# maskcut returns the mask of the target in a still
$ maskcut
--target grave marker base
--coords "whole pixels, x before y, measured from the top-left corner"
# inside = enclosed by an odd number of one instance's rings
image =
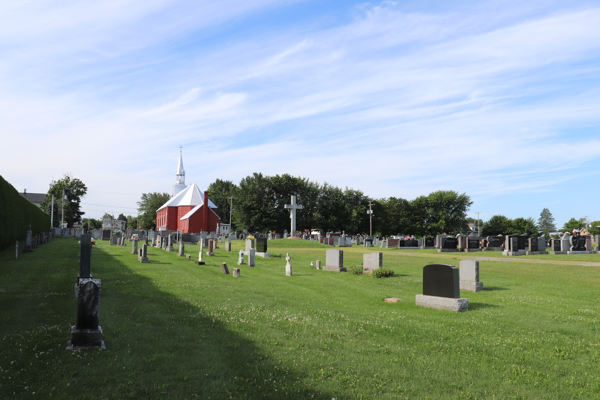
[[[461,250],[459,249],[437,249],[438,252],[458,252]]]
[[[420,249],[435,249],[435,246],[421,246]]]
[[[457,312],[464,312],[468,310],[468,298],[450,298],[418,294],[416,297],[416,305],[418,306],[448,311]]]
[[[489,247],[482,249],[482,251],[504,251],[504,248],[502,247]]]
[[[205,265],[205,262],[203,261],[196,261],[196,265]]]
[[[551,251],[550,254],[554,255],[567,254],[567,251]]]
[[[324,266],[323,269],[325,271],[343,272],[347,272],[347,268],[346,267],[330,266]]]
[[[270,258],[271,256],[271,254],[267,252],[256,252],[255,255],[259,257],[266,258]]]
[[[524,256],[526,252],[525,250],[519,250],[515,252],[513,251],[504,251],[503,254],[505,256]]]
[[[525,255],[541,255],[548,254],[548,252],[544,251],[527,251],[526,250]]]
[[[480,281],[481,282],[467,281],[461,281],[463,280],[459,281],[461,291],[465,291],[478,292],[482,290],[484,286],[484,283]]]
[[[593,254],[596,252],[588,251],[567,251],[566,254]]]
[[[103,331],[101,326],[98,326],[98,329],[77,329],[76,326],[72,326],[72,339],[68,341],[67,346],[64,350],[102,350],[106,348],[103,339]]]
[[[469,248],[462,250],[465,252],[478,252],[482,250],[480,249],[467,249]]]

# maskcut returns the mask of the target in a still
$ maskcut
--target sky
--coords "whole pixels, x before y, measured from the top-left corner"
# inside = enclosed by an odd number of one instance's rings
[[[585,1],[383,1],[377,2],[294,0],[105,0],[100,2],[11,0],[0,4],[0,174],[21,192],[47,193],[50,182],[68,174],[85,182],[89,191],[81,202],[85,217],[100,218],[105,212],[135,216],[141,193],[172,192],[181,145],[187,184],[195,183],[203,190],[218,178],[236,183],[255,172],[271,175],[287,173],[321,183],[361,190],[372,198],[400,197],[410,199],[442,189],[468,194],[473,202],[468,215],[486,220],[495,215],[538,218],[543,208],[550,209],[559,228],[571,217],[599,220],[600,161],[600,3]]]

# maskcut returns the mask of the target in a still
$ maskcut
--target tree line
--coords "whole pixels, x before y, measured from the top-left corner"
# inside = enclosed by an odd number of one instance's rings
[[[332,231],[344,231],[354,233],[369,233],[369,201],[373,211],[373,234],[383,235],[404,234],[419,236],[435,235],[444,232],[450,234],[464,232],[467,228],[467,211],[472,203],[468,195],[450,191],[439,191],[410,200],[395,197],[376,199],[371,198],[359,190],[337,187],[327,183],[319,184],[304,178],[287,175],[266,176],[260,173],[254,173],[240,181],[237,185],[230,181],[218,179],[208,186],[209,197],[217,207],[216,213],[224,223],[228,223],[231,215],[233,227],[238,230],[247,229],[252,232],[283,231],[290,228],[290,213],[283,207],[290,202],[291,195],[296,195],[298,204],[302,205],[303,209],[297,212],[297,226],[298,230],[311,229],[320,229],[325,232]]]

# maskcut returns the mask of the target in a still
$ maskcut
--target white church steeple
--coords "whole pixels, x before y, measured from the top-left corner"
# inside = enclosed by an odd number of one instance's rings
[[[183,190],[187,187],[185,184],[185,173],[183,165],[182,152],[182,146],[180,146],[180,154],[178,163],[176,171],[176,183],[173,188],[173,192],[172,196],[174,196],[178,193]]]

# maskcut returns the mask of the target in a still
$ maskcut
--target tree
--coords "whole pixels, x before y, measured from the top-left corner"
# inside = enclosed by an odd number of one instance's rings
[[[481,236],[487,236],[508,235],[516,233],[513,226],[512,221],[508,218],[502,215],[495,215],[485,222],[481,230]]]
[[[64,222],[66,222],[68,227],[72,227],[74,223],[79,223],[84,212],[80,208],[81,199],[87,192],[87,187],[81,180],[72,177],[70,174],[66,173],[63,178],[56,182],[49,190],[40,206],[44,210],[50,214],[52,201],[52,197],[54,194],[55,201],[59,207],[58,211],[62,214],[64,208]]]
[[[534,220],[530,217],[531,218],[516,218],[513,220],[511,222],[513,229],[514,234],[527,234],[528,236],[537,237],[539,236],[539,231],[536,225]]]
[[[126,216],[125,215],[121,213],[117,218],[117,220],[125,221],[124,229],[125,228],[126,230],[127,226],[127,221],[128,221]]]
[[[554,219],[551,212],[545,207],[540,214],[540,217],[538,222],[539,230],[544,232],[544,239],[548,240],[550,237],[549,232],[555,232],[557,229],[554,223]]]
[[[443,233],[453,234],[464,232],[467,228],[467,212],[472,203],[469,196],[464,193],[459,195],[456,191],[438,191],[432,193],[427,196],[428,210],[422,231],[429,235],[435,235]]]
[[[209,185],[207,190],[210,199],[218,208],[214,212],[221,218],[221,222],[225,223],[229,223],[230,209],[230,197],[234,197],[233,201],[235,202],[235,198],[238,192],[238,187],[230,181],[218,179]]]
[[[581,229],[585,227],[585,219],[582,218],[578,220],[574,218],[571,218],[568,222],[564,224],[563,229],[563,231],[568,232],[570,232],[575,229]]]
[[[591,222],[589,229],[588,227],[588,232],[592,235],[600,235],[600,221],[593,221],[595,222]]]
[[[138,206],[140,225],[140,229],[150,230],[151,229],[156,229],[156,211],[172,197],[167,193],[151,192],[153,193],[143,193],[139,202],[137,202]]]
[[[127,218],[127,222],[126,226],[130,227],[133,229],[137,229],[138,227],[138,218],[130,215],[128,215]]]
[[[105,213],[102,218],[102,220],[114,220],[114,215],[113,215],[106,213]]]
[[[90,229],[88,230],[95,229],[101,229],[102,227],[102,222],[93,218],[84,218],[83,221],[83,225],[85,229]]]

